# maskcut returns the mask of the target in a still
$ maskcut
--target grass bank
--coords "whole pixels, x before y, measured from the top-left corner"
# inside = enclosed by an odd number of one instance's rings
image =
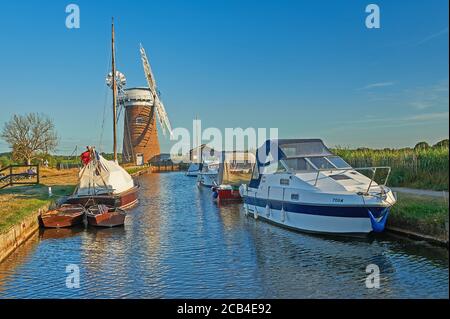
[[[332,150],[338,155],[345,159],[348,163],[354,167],[391,166],[392,170],[388,183],[389,186],[398,187],[405,187],[440,191],[449,189],[449,147],[433,147],[426,149],[418,149],[416,150],[408,148],[402,149],[385,149],[381,150],[369,149],[357,149],[355,150],[339,148]],[[385,172],[380,172],[377,181],[384,182]]]
[[[55,169],[49,169],[41,168],[41,185],[17,186],[7,188],[0,190],[0,234],[8,231],[11,227],[20,222],[29,215],[38,209],[61,196],[68,195],[72,193],[77,183],[78,169],[60,171]],[[48,187],[52,187],[53,197],[48,196]]]
[[[59,197],[70,194],[74,189],[75,185],[44,185],[29,186],[19,186],[8,189],[0,190],[0,233],[3,233],[7,231],[13,226],[17,224],[30,214]],[[48,191],[48,186],[52,187],[53,196],[49,198]]]
[[[441,198],[398,193],[398,202],[392,209],[389,217],[387,226],[396,228],[439,239],[439,240],[448,241],[448,220],[449,216],[448,207],[448,198],[443,197]]]

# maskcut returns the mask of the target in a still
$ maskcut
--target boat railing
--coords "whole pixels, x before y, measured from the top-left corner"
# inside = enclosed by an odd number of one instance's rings
[[[381,185],[386,186],[388,180],[391,173],[391,167],[387,166],[375,166],[371,167],[349,168],[334,168],[318,169],[317,172],[314,184],[314,186],[317,186],[317,183],[321,172],[339,172],[343,173],[349,171],[372,171],[372,174],[366,193],[368,193],[373,184],[376,174],[377,170],[382,169],[387,169],[387,174],[384,183]],[[332,178],[328,175],[327,174],[325,178]]]

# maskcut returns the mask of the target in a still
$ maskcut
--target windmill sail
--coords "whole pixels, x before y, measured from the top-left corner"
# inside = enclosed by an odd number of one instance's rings
[[[141,57],[145,74],[149,88],[153,98],[154,104],[159,121],[164,135],[166,135],[166,129],[169,133],[172,137],[172,130],[170,122],[166,111],[162,102],[159,97],[157,90],[156,82],[149,63],[146,54],[145,50],[141,44],[140,49]]]

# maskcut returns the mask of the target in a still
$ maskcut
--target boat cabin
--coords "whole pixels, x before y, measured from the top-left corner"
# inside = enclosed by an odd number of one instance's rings
[[[257,150],[256,157],[256,166],[253,172],[252,179],[249,186],[255,188],[259,187],[259,182],[262,174],[268,174],[288,172],[295,173],[316,173],[322,170],[341,170],[352,169],[350,165],[344,161],[341,157],[333,154],[325,145],[321,139],[280,139],[278,140],[268,140]]]

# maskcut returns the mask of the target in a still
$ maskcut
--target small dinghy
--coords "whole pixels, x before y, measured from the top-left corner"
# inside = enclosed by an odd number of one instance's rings
[[[41,214],[40,218],[42,225],[46,228],[60,228],[71,227],[83,223],[84,216],[86,212],[85,208],[81,205],[76,205],[66,204]]]
[[[103,205],[95,205],[90,207],[89,207],[86,215],[88,224],[92,226],[101,227],[110,227],[123,226],[125,221],[126,213],[124,210],[115,207]]]

